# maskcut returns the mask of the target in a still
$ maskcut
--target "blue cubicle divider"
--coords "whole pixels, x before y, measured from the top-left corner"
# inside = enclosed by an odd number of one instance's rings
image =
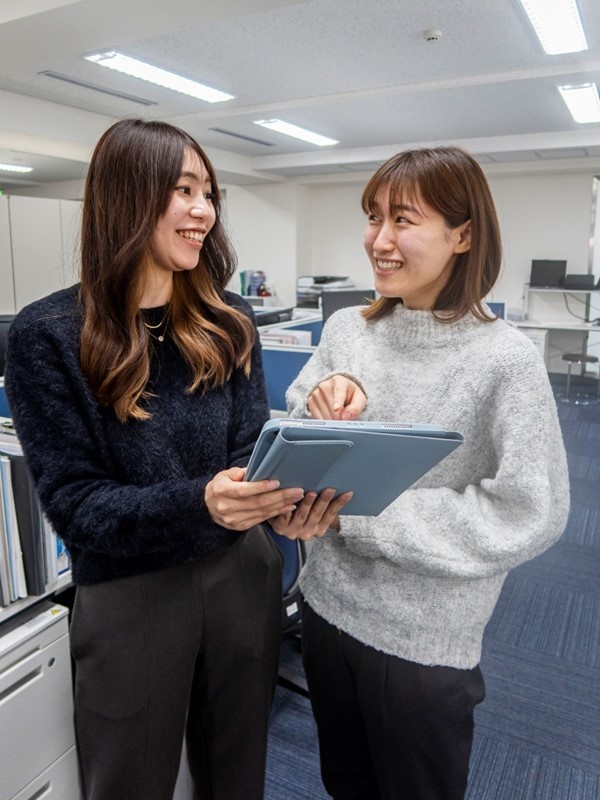
[[[296,377],[315,349],[313,346],[309,347],[274,345],[262,345],[264,371],[270,408],[273,411],[286,411],[285,393],[288,387]]]
[[[3,378],[0,378],[0,417],[5,417],[10,418],[10,414],[4,388]]]
[[[314,346],[318,345],[321,335],[323,324],[321,317],[317,319],[302,321],[297,321],[292,325],[285,325],[286,329],[299,330],[307,330],[311,332],[311,345]]]

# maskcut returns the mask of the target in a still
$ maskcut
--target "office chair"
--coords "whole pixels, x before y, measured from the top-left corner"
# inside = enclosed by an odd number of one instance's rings
[[[264,526],[283,556],[282,639],[293,640],[300,649],[302,601],[299,585],[299,578],[300,572],[306,560],[306,547],[304,542],[300,540],[291,540],[277,534],[268,524],[264,523]],[[280,662],[278,678],[278,684],[285,688],[308,698],[308,689],[304,675],[298,674]]]

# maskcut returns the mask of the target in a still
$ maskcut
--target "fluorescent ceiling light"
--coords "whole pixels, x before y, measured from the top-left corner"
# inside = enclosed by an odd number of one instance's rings
[[[579,123],[589,123],[600,122],[600,99],[597,87],[595,83],[586,83],[586,84],[566,86],[559,86],[558,89],[574,120]]]
[[[233,96],[162,69],[114,51],[85,56],[86,60],[108,68],[168,89],[211,103],[233,99]]]
[[[583,28],[576,0],[520,0],[546,53],[550,55],[577,52],[588,49],[588,45]]]
[[[33,168],[28,166],[22,166],[7,164],[0,164],[0,171],[6,172],[25,173],[33,172]]]
[[[319,146],[328,146],[338,144],[338,141],[321,135],[289,123],[276,119],[260,120],[254,122],[256,124],[282,134],[290,136]]]

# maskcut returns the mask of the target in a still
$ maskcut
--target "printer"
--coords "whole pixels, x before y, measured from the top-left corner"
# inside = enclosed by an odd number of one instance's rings
[[[318,308],[320,305],[320,299],[321,295],[324,291],[355,288],[355,284],[347,277],[343,276],[301,276],[297,278],[296,291],[296,302],[298,307]]]

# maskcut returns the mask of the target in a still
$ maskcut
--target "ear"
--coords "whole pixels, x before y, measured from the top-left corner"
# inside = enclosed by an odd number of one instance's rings
[[[471,221],[470,219],[453,230],[454,240],[455,238],[455,247],[454,252],[458,254],[466,252],[470,249],[471,243]]]

